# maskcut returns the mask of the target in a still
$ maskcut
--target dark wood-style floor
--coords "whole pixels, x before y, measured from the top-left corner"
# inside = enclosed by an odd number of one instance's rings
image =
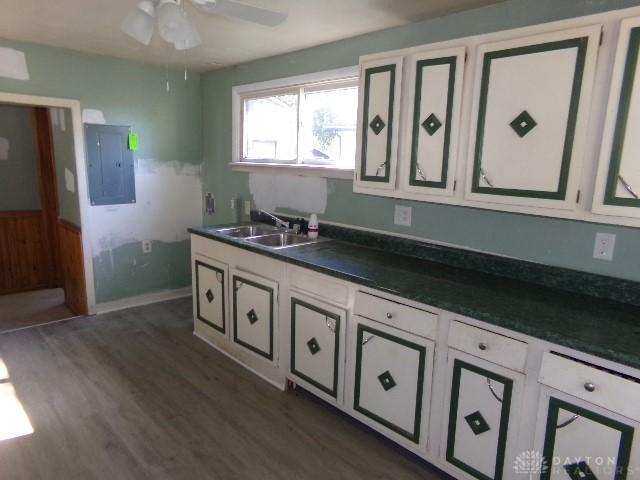
[[[23,479],[81,480],[98,479],[297,479],[435,479],[441,477],[424,463],[307,394],[282,393],[192,336],[191,299],[181,299],[94,317],[41,326],[0,335],[0,356],[7,369],[3,385],[12,385],[33,427],[31,434],[0,441],[0,479],[14,480]]]
[[[0,295],[0,333],[20,328],[28,327],[58,320],[71,318],[77,316],[65,305],[64,292],[61,288],[55,288]]]

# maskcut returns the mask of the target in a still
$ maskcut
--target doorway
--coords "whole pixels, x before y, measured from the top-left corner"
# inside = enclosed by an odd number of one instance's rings
[[[20,105],[0,104],[0,331],[34,325],[88,313],[82,235],[75,169],[74,133],[71,127],[71,113],[70,109]]]

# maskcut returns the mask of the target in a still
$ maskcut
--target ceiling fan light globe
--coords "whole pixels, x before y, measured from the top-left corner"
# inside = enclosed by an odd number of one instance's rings
[[[154,28],[154,18],[150,15],[141,9],[136,8],[124,19],[121,25],[121,30],[128,35],[140,43],[147,46],[150,44]]]
[[[148,15],[152,17],[155,17],[155,5],[153,1],[154,0],[143,0],[137,4],[137,8],[142,11]]]
[[[176,49],[180,51],[189,49],[197,47],[201,44],[201,38],[197,30],[191,21],[189,24],[189,28],[185,35],[181,38],[173,42]]]
[[[165,0],[160,6],[158,10],[158,29],[161,37],[167,42],[172,43],[183,39],[187,34],[189,30],[189,22],[183,11],[176,2],[169,0],[170,1]]]

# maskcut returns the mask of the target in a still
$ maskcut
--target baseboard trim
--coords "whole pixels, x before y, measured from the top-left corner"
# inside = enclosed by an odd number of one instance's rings
[[[166,290],[145,294],[104,303],[97,304],[95,308],[96,314],[101,314],[150,304],[185,297],[192,295],[192,286],[171,290]]]

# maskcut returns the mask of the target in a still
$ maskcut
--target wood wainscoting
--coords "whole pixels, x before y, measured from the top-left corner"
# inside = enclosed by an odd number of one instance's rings
[[[58,237],[60,249],[60,258],[65,298],[65,302],[68,308],[78,315],[88,315],[88,310],[84,266],[82,236],[80,228],[62,219],[58,219]]]
[[[42,210],[30,210],[28,211],[0,211],[0,294],[10,293],[43,288],[51,288],[55,287],[56,278],[52,263],[48,238]]]

